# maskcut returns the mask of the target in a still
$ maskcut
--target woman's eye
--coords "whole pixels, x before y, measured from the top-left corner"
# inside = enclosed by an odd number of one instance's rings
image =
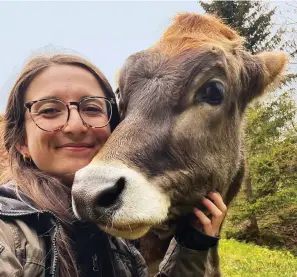
[[[58,114],[62,112],[61,111],[57,109],[53,108],[45,108],[47,109],[43,109],[39,111],[40,116],[41,115],[48,116],[53,116]]]
[[[207,103],[211,105],[220,105],[223,101],[224,97],[225,89],[222,83],[217,81],[211,81],[213,82],[206,83],[202,88],[198,90],[196,97],[196,103],[199,103],[203,102]]]
[[[91,114],[97,114],[101,113],[100,114],[104,113],[103,109],[101,107],[93,106],[88,106],[84,108],[83,111],[83,112]]]

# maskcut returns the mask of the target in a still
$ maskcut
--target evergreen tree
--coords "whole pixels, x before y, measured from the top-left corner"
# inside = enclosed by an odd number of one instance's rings
[[[288,53],[292,57],[296,56],[297,52],[296,42],[294,38],[288,40],[283,38],[290,32],[286,25],[279,28],[273,22],[273,18],[276,14],[276,8],[269,8],[269,4],[262,1],[213,1],[210,3],[200,1],[202,8],[207,12],[218,16],[223,19],[224,22],[237,30],[239,34],[246,38],[245,46],[250,52],[255,53],[265,50],[272,50],[276,49],[289,52]]]
[[[235,29],[246,39],[245,44],[246,49],[254,54],[263,51],[277,50],[285,52],[289,55],[290,59],[289,65],[290,73],[288,73],[283,81],[284,85],[289,84],[294,85],[297,78],[297,35],[296,28],[297,24],[293,21],[288,19],[292,17],[282,14],[289,11],[282,10],[275,8],[270,8],[271,4],[263,1],[213,1],[209,2],[200,1],[200,4],[204,10],[208,13],[214,14],[221,18],[227,24]],[[297,1],[291,1],[289,8],[296,9],[297,5]],[[282,19],[278,24],[277,21],[278,17]],[[278,27],[280,23],[281,27]]]
[[[246,185],[238,198],[233,204],[227,226],[228,236],[233,236],[240,239],[256,241],[258,243],[272,245],[285,245],[297,254],[297,231],[296,229],[297,223],[297,139],[296,118],[297,110],[296,103],[294,99],[294,91],[290,90],[279,95],[275,93],[273,97],[268,101],[256,104],[248,109],[247,113],[246,130],[246,145],[248,157],[249,173],[247,183],[251,185],[252,189],[250,194],[247,193],[248,189]],[[256,228],[254,225],[256,219]]]

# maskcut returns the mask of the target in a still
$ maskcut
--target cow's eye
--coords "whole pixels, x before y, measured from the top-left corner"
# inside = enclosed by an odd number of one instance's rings
[[[211,105],[220,105],[222,102],[224,98],[225,89],[222,83],[218,81],[210,81],[205,84],[198,90],[196,95],[195,98],[196,103],[207,103]]]

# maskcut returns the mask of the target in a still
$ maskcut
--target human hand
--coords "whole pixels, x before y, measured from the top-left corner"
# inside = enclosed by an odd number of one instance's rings
[[[227,212],[227,208],[223,201],[223,200],[220,194],[216,192],[211,192],[207,195],[211,200],[208,199],[204,197],[202,199],[202,204],[206,207],[210,214],[210,217],[206,216],[205,213],[200,210],[196,208],[194,208],[194,213],[196,217],[196,218],[192,224],[195,229],[200,230],[202,229],[206,235],[213,236],[218,236],[219,234],[220,228],[223,221],[225,217]]]

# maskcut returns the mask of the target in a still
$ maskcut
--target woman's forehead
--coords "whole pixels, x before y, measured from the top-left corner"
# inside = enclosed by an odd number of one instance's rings
[[[94,75],[86,69],[82,68],[78,66],[68,65],[55,65],[46,69],[35,77],[31,82],[27,89],[25,96],[25,101],[32,101],[50,97],[59,98],[65,101],[78,100],[84,97],[89,96],[105,96],[103,90]]]

